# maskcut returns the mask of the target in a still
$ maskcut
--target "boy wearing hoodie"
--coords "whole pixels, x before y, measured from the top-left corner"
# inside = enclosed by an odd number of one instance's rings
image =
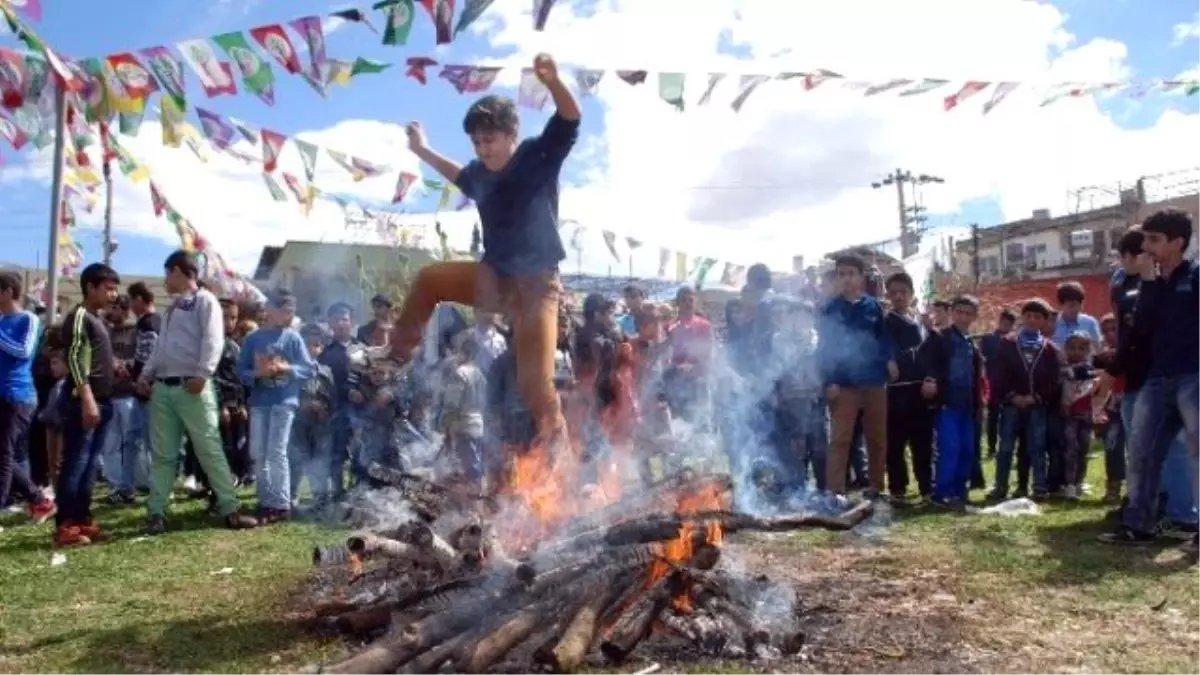
[[[862,410],[864,431],[868,448],[869,498],[878,497],[884,489],[885,475],[887,419],[887,383],[898,376],[898,367],[893,356],[892,343],[885,326],[885,313],[879,301],[864,292],[866,263],[859,256],[847,255],[836,258],[835,265],[840,292],[823,307],[818,322],[817,362],[822,364],[826,398],[830,408],[832,434],[826,471],[826,482],[829,492],[845,494],[850,448],[857,416]]]
[[[938,452],[932,502],[942,506],[957,508],[966,505],[972,470],[977,462],[978,436],[977,422],[985,409],[983,393],[983,359],[970,334],[970,328],[978,313],[978,300],[972,296],[962,295],[951,300],[950,325],[934,331],[929,346],[933,380],[922,383],[922,394],[935,400],[939,406],[936,421]]]
[[[996,459],[996,483],[988,498],[999,502],[1007,497],[1009,478],[1018,428],[1023,429],[1031,465],[1034,497],[1041,500],[1048,496],[1047,416],[1060,405],[1062,380],[1061,373],[1062,358],[1058,349],[1045,333],[1053,311],[1043,299],[1033,299],[1021,306],[1022,326],[1019,331],[1004,338],[996,351],[995,388],[991,395],[1001,403],[1000,432],[1000,445]]]

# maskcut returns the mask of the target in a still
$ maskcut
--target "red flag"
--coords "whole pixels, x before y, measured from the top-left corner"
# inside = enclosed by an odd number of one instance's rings
[[[152,202],[152,206],[156,217],[161,217],[165,211],[170,208],[168,203],[163,196],[154,182],[150,180],[150,191]]]
[[[413,78],[423,85],[427,84],[428,79],[427,68],[438,65],[437,61],[431,58],[423,56],[409,57],[406,61],[406,76]]]
[[[436,31],[436,43],[440,45],[451,43],[453,36],[452,25],[455,9],[455,0],[420,0],[421,4],[426,8],[434,22]]]
[[[3,106],[14,111],[25,103],[25,92],[28,80],[28,71],[23,54],[10,49],[0,48],[0,96]]]
[[[417,175],[406,172],[401,172],[399,176],[392,201],[392,203],[399,203],[405,198],[407,193],[410,188],[417,180]]]
[[[990,82],[974,81],[968,81],[953,95],[945,97],[943,102],[945,111],[951,111],[959,104],[982,91],[989,86]]]
[[[267,129],[261,129],[260,133],[263,149],[263,157],[264,171],[268,173],[273,172],[277,167],[279,155],[288,137],[278,133]]]
[[[143,66],[134,54],[126,52],[108,56],[106,60],[125,90],[127,97],[134,100],[145,99],[159,90],[159,85],[149,70]]]
[[[262,47],[268,53],[290,73],[297,74],[301,72],[302,68],[299,58],[293,45],[283,27],[278,24],[274,24],[251,29],[250,34]]]

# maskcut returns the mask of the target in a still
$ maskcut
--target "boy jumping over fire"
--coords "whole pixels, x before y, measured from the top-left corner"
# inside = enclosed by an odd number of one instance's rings
[[[565,425],[554,380],[560,283],[557,266],[566,256],[558,230],[558,182],[561,168],[578,136],[581,112],[577,101],[559,76],[556,63],[551,56],[542,53],[534,59],[534,72],[553,97],[556,108],[541,135],[519,141],[519,121],[515,104],[510,98],[488,95],[471,105],[462,124],[478,156],[463,166],[430,148],[419,121],[407,125],[410,150],[476,203],[481,219],[484,249],[482,261],[448,261],[427,265],[420,270],[394,326],[390,346],[392,358],[407,363],[421,340],[423,327],[438,302],[450,301],[470,305],[485,311],[508,313],[512,318],[519,388],[537,423],[537,446],[554,452],[565,437]]]

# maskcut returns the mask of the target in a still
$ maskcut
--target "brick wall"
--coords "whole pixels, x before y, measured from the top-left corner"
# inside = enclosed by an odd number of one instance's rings
[[[1020,304],[1032,298],[1039,297],[1050,303],[1052,307],[1057,307],[1056,290],[1060,283],[1073,280],[1082,284],[1085,290],[1084,312],[1090,314],[1098,319],[1110,311],[1109,292],[1110,274],[1099,274],[1038,280],[1027,280],[981,285],[976,291],[981,303],[979,327],[994,325],[998,313],[1005,306],[1019,313]]]

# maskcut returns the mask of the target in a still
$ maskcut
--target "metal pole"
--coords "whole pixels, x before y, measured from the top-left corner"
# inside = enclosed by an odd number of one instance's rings
[[[973,222],[971,226],[972,240],[972,269],[974,277],[974,288],[978,289],[980,282],[981,273],[979,256],[980,240],[979,225]]]
[[[103,166],[103,175],[106,187],[106,195],[103,237],[103,263],[111,267],[112,263],[113,243],[112,231],[113,209],[113,184],[110,160],[105,159]]]
[[[904,193],[905,173],[898,168],[894,175],[894,179],[897,191],[900,232],[901,258],[906,259],[914,253],[909,250],[911,243],[908,234],[907,207]]]
[[[56,131],[53,157],[48,259],[47,266],[47,322],[52,324],[57,321],[58,287],[59,262],[58,258],[59,246],[59,233],[63,195],[63,174],[65,154],[65,142],[67,110],[67,101],[64,89],[57,81],[55,85]]]

